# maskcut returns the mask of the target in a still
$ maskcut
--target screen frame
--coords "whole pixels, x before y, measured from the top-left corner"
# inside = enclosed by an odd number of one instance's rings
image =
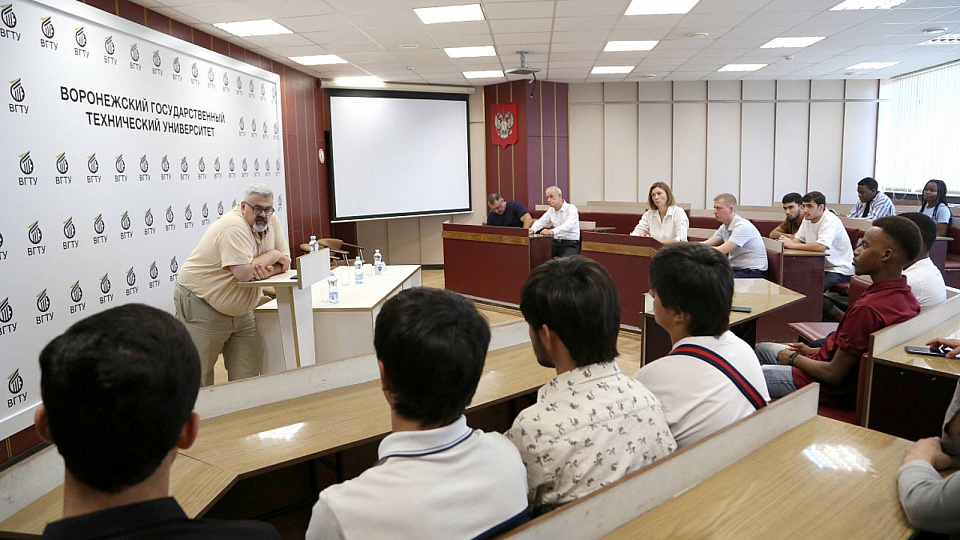
[[[425,92],[372,89],[351,89],[329,88],[328,97],[392,98],[449,101],[462,101],[464,105],[466,132],[466,142],[468,197],[467,206],[463,208],[433,209],[424,211],[361,215],[339,216],[336,210],[336,185],[334,161],[335,153],[334,116],[328,99],[328,111],[330,111],[330,132],[329,143],[325,153],[326,157],[327,175],[331,223],[341,223],[382,219],[460,214],[473,212],[472,189],[472,161],[470,153],[471,139],[470,141],[469,95],[459,93]]]

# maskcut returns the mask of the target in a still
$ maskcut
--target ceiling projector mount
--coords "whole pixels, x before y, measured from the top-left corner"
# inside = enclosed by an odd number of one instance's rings
[[[532,75],[533,77],[530,83],[532,85],[530,95],[531,99],[534,95],[536,84],[536,75],[541,69],[533,67],[527,64],[526,60],[527,50],[515,51],[520,57],[520,66],[506,71],[507,74],[520,75]]]

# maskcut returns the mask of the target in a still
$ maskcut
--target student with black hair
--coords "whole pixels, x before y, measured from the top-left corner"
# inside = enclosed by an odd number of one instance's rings
[[[527,503],[526,472],[515,447],[502,435],[469,428],[464,412],[474,395],[482,373],[491,335],[488,324],[469,300],[450,291],[417,287],[402,291],[384,304],[375,322],[374,346],[378,360],[382,390],[391,410],[392,433],[379,443],[379,462],[356,478],[324,489],[312,511],[306,539],[340,539],[415,538],[419,539],[490,538],[523,523],[532,516]]]
[[[922,193],[922,203],[919,209],[919,212],[932,218],[937,223],[937,236],[946,236],[951,222],[951,213],[947,203],[947,186],[943,180],[932,179],[927,182]]]
[[[35,426],[41,438],[56,445],[65,462],[63,519],[47,524],[42,537],[46,539],[110,538],[115,539],[261,539],[280,538],[275,529],[266,523],[190,520],[169,492],[170,471],[178,450],[191,447],[198,433],[199,417],[193,410],[200,385],[200,363],[196,347],[184,326],[168,313],[142,304],[128,304],[82,319],[48,344],[40,354],[42,404],[35,411]]]
[[[519,413],[507,435],[519,450],[527,470],[528,496],[534,507],[542,511],[573,501],[621,478],[673,452],[677,447],[657,398],[640,383],[621,373],[615,361],[620,323],[620,306],[618,293],[611,277],[599,263],[581,256],[552,260],[539,266],[531,272],[521,290],[520,308],[528,324],[533,349],[539,364],[556,370],[557,376],[539,390],[536,403]]]
[[[803,220],[803,216],[801,211],[802,197],[799,193],[792,192],[782,196],[782,207],[786,218],[769,234],[769,238],[776,240],[782,236],[786,238],[792,238],[798,230]]]
[[[760,343],[756,349],[771,396],[775,398],[784,396],[813,382],[820,382],[820,403],[852,408],[856,402],[860,357],[867,351],[871,334],[885,327],[911,319],[921,310],[902,272],[903,268],[918,256],[921,241],[919,229],[910,220],[897,216],[888,216],[874,221],[854,255],[854,265],[857,275],[869,275],[873,282],[850,307],[841,320],[836,332],[828,336],[822,347],[814,348],[798,343],[783,344],[773,343]]]
[[[826,253],[823,292],[828,291],[838,283],[849,282],[854,272],[852,246],[842,221],[832,212],[828,211],[825,197],[821,192],[813,191],[804,195],[802,199],[802,210],[804,219],[796,235],[790,238],[784,237],[779,238],[786,248],[808,251]],[[822,311],[825,320],[839,320],[844,312],[835,305],[829,297],[823,295],[822,304]]]
[[[654,300],[655,321],[669,333],[674,348],[669,355],[646,364],[634,376],[660,399],[672,433],[681,447],[695,442],[765,406],[770,398],[761,368],[757,363],[752,347],[728,330],[734,285],[733,271],[728,259],[718,251],[700,243],[684,243],[664,247],[657,252],[650,265],[650,293]]]
[[[903,272],[922,310],[940,304],[946,300],[946,288],[943,275],[929,257],[929,252],[936,239],[936,224],[929,216],[916,212],[900,214],[901,216],[914,222],[919,228],[923,242],[918,256]]]
[[[865,177],[858,182],[858,201],[846,216],[855,219],[859,219],[872,221],[881,217],[897,215],[892,201],[887,195],[879,191],[879,185],[877,181],[870,177]]]

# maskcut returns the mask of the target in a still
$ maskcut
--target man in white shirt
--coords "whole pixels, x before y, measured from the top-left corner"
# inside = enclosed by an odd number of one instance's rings
[[[940,304],[946,300],[946,287],[942,274],[929,257],[929,253],[937,236],[937,226],[931,217],[918,212],[911,212],[900,215],[916,224],[920,231],[923,244],[917,259],[903,270],[903,274],[907,279],[909,285],[922,310]]]
[[[429,539],[470,538],[504,533],[530,518],[525,469],[516,448],[503,435],[470,429],[463,414],[474,395],[482,373],[491,333],[487,323],[470,301],[454,293],[438,289],[416,288],[403,291],[385,303],[375,323],[374,345],[378,359],[382,389],[391,410],[392,433],[380,442],[378,463],[355,479],[329,487],[320,493],[306,533],[306,539],[383,539],[406,538]]]
[[[579,220],[579,215],[577,207],[563,200],[561,189],[555,186],[550,186],[545,191],[547,203],[550,207],[529,229],[531,236],[538,233],[553,238],[552,247],[552,257],[565,257],[579,254],[581,250]]]
[[[765,247],[762,237],[756,227],[748,220],[736,214],[737,200],[733,194],[725,193],[714,197],[714,216],[722,224],[714,236],[704,241],[707,245],[712,246],[729,257],[736,278],[763,278],[768,266]]]
[[[780,238],[786,248],[808,251],[826,253],[823,292],[828,291],[838,283],[849,282],[854,272],[853,263],[853,248],[843,223],[833,212],[827,211],[825,197],[821,192],[813,191],[804,195],[801,208],[805,218],[794,238]],[[844,313],[828,296],[823,296],[822,307],[825,320],[840,320]]]
[[[670,245],[660,249],[650,264],[650,278],[656,322],[670,334],[674,349],[669,355],[647,364],[635,374],[635,378],[646,386],[661,402],[672,432],[679,446],[689,445],[746,416],[763,407],[770,399],[763,373],[751,346],[728,330],[734,285],[732,268],[727,260],[715,250],[696,243]],[[738,379],[747,383],[738,385],[734,381]]]
[[[858,194],[859,200],[854,207],[850,211],[847,216],[854,219],[859,219],[866,220],[871,222],[876,219],[897,214],[892,200],[885,194],[879,191],[879,185],[877,181],[870,177],[865,177],[858,182]]]
[[[581,256],[549,261],[532,271],[521,290],[521,310],[529,326],[529,332],[538,363],[556,370],[557,376],[539,390],[536,403],[520,413],[506,435],[519,450],[526,469],[530,502],[541,511],[576,500],[673,452],[677,447],[657,398],[640,383],[621,373],[616,362],[620,315],[619,297],[611,277],[599,263]]]

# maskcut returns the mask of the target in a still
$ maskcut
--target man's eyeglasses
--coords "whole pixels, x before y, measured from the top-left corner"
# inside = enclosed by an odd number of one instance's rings
[[[257,215],[263,214],[267,216],[272,216],[275,212],[275,207],[269,207],[265,208],[258,205],[251,205],[248,203],[244,203],[253,210],[254,214]]]

